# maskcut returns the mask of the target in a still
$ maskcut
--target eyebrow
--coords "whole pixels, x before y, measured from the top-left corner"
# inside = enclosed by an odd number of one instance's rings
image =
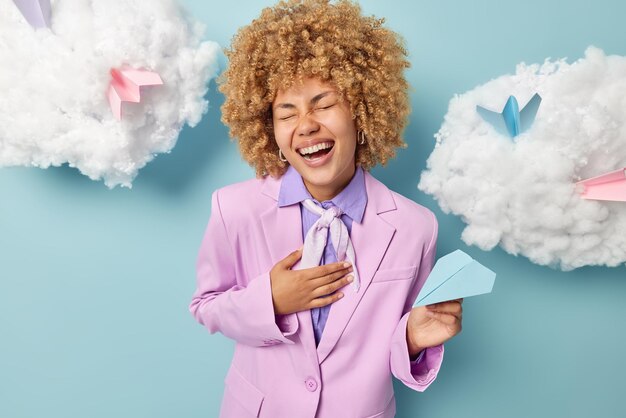
[[[330,90],[321,93],[315,96],[310,100],[310,104],[314,104],[316,103],[328,95],[337,92],[334,90]],[[280,103],[276,105],[273,107],[276,109],[291,109],[297,107],[293,104],[289,103]]]

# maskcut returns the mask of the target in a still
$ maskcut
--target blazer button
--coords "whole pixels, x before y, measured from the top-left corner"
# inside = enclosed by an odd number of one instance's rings
[[[316,380],[314,378],[310,377],[308,377],[305,381],[305,387],[306,387],[308,391],[313,392],[318,388],[318,384]]]

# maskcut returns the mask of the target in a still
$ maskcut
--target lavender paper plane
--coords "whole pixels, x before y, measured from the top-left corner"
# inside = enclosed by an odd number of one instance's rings
[[[29,24],[35,29],[47,27],[50,27],[50,21],[51,11],[50,0],[13,0],[14,3],[20,11]]]
[[[542,99],[537,92],[520,111],[517,100],[514,96],[510,96],[506,103],[502,112],[495,112],[478,105],[476,107],[477,112],[500,133],[514,137],[527,130],[533,123]]]
[[[456,250],[438,260],[421,290],[413,306],[414,307],[428,305],[441,302],[483,294],[491,292],[495,281],[496,274],[492,271],[483,266],[461,250]]]
[[[577,182],[576,187],[582,198],[596,200],[622,201],[626,201],[626,167],[618,170],[614,171],[595,177]]]

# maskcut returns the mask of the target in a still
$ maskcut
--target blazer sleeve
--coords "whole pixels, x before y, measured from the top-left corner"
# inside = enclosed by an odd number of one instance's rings
[[[259,275],[248,282],[236,276],[236,254],[231,245],[220,207],[219,189],[212,194],[211,215],[200,248],[197,260],[197,288],[193,295],[189,309],[197,321],[206,327],[211,334],[218,331],[239,343],[254,346],[270,346],[282,343],[295,344],[288,337],[296,332],[296,324],[289,323],[295,319],[289,316],[276,316],[274,312],[269,272]]]
[[[442,344],[425,349],[416,361],[410,362],[408,346],[406,339],[408,318],[414,302],[422,286],[433,267],[436,253],[436,243],[438,231],[437,221],[433,213],[429,212],[432,216],[433,232],[428,248],[423,254],[420,263],[417,276],[413,283],[404,307],[404,313],[393,334],[391,343],[390,366],[393,375],[411,389],[422,392],[433,382],[437,375],[443,360],[444,349]]]

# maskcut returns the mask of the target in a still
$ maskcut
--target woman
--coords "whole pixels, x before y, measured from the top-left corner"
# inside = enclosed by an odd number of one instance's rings
[[[398,35],[382,26],[382,20],[362,16],[358,6],[343,0],[331,5],[327,0],[292,0],[263,10],[261,16],[238,32],[228,52],[229,66],[221,79],[221,90],[227,98],[223,106],[223,120],[237,139],[242,156],[256,169],[257,178],[218,189],[212,195],[212,212],[198,257],[198,285],[189,310],[212,333],[219,331],[237,342],[234,357],[226,378],[226,388],[221,409],[221,417],[393,417],[396,412],[391,375],[416,391],[424,391],[437,375],[443,356],[443,343],[461,331],[461,299],[412,310],[412,304],[432,267],[436,251],[437,223],[431,211],[390,190],[368,173],[370,168],[394,156],[396,147],[406,147],[401,136],[409,112],[407,87],[402,71],[409,65]]]

